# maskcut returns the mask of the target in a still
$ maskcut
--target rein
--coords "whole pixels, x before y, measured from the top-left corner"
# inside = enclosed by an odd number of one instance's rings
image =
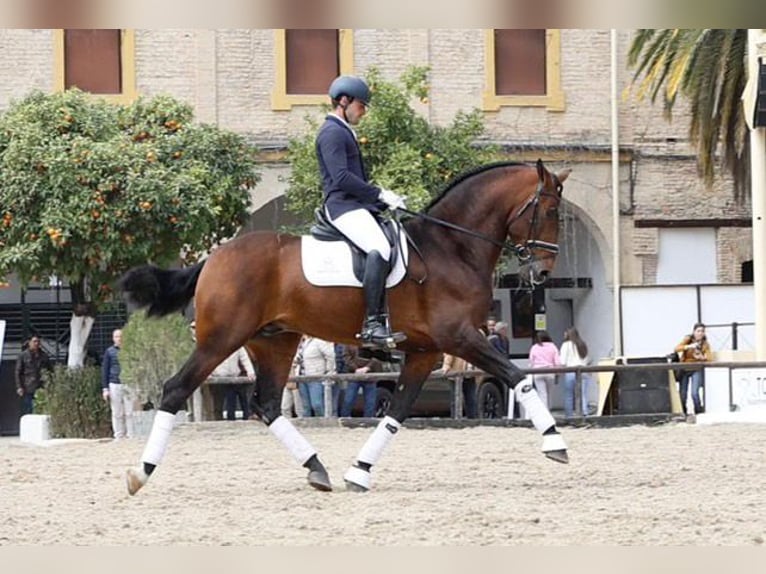
[[[402,212],[414,217],[419,217],[430,222],[459,232],[477,238],[501,248],[511,250],[521,262],[525,262],[532,258],[532,249],[541,249],[555,254],[559,252],[558,244],[528,238],[523,244],[513,244],[508,241],[498,241],[486,235],[420,212],[416,212],[405,208],[397,208],[395,212]],[[511,223],[521,217],[531,204],[534,209],[529,231],[530,236],[536,222],[539,199],[543,193],[543,182],[539,181],[534,196],[527,201],[514,218]]]

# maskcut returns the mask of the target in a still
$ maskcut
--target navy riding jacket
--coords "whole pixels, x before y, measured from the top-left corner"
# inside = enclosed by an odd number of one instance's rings
[[[324,201],[331,218],[334,219],[349,211],[362,208],[376,214],[384,210],[386,206],[378,200],[379,188],[368,183],[358,143],[350,127],[334,115],[330,113],[321,127],[316,138],[316,149],[323,186]]]

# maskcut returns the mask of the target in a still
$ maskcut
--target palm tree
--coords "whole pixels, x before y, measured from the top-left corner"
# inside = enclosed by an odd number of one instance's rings
[[[639,83],[638,97],[645,97],[648,92],[654,104],[658,95],[662,94],[666,114],[669,118],[679,92],[691,102],[690,140],[697,149],[697,163],[700,174],[709,185],[714,180],[716,162],[733,176],[735,198],[740,202],[749,196],[750,179],[749,136],[740,99],[746,83],[747,67],[746,63],[747,29],[639,29],[631,44],[628,57],[628,65],[636,68],[633,83]]]

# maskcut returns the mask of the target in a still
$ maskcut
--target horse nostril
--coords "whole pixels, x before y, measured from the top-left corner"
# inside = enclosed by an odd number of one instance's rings
[[[544,269],[539,272],[539,274],[541,279],[547,279],[548,275],[549,275],[549,271],[545,269]]]

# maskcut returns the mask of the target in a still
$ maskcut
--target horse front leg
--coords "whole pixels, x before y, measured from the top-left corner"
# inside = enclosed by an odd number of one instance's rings
[[[416,354],[408,353],[405,358],[405,362],[396,385],[389,411],[379,423],[358,453],[356,461],[343,476],[348,490],[358,492],[365,492],[369,490],[371,483],[370,469],[378,462],[391,440],[401,427],[402,422],[406,419],[414,402],[437,360],[440,355],[432,353],[422,354]]]
[[[470,327],[465,333],[456,354],[469,362],[477,368],[488,373],[505,384],[513,394],[514,399],[519,401],[532,424],[543,435],[542,451],[547,458],[562,463],[568,463],[567,447],[548,408],[543,403],[533,385],[532,378],[526,375],[492,346],[482,334]]]
[[[288,419],[281,414],[281,396],[282,390],[289,376],[293,358],[300,338],[300,334],[290,333],[283,333],[278,335],[259,339],[247,345],[256,358],[257,366],[256,390],[250,403],[253,410],[267,426],[269,430],[281,443],[298,463],[308,470],[308,483],[314,488],[321,491],[331,491],[332,487],[328,473],[318,457],[318,452]]]

